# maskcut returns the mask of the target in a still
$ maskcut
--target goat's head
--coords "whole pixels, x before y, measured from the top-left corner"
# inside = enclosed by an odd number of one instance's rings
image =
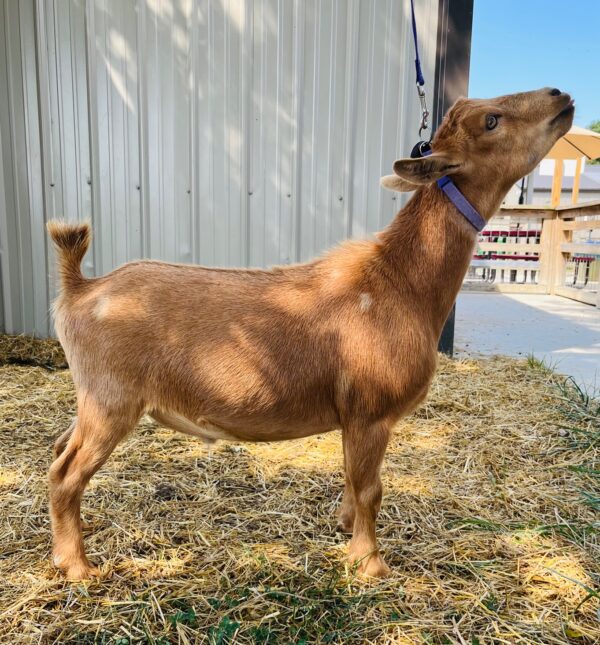
[[[400,192],[414,190],[420,185],[431,183],[445,175],[450,175],[463,182],[475,181],[478,185],[492,186],[506,191],[520,178],[532,171],[557,140],[569,130],[573,121],[574,104],[570,96],[557,89],[545,88],[540,90],[504,96],[488,100],[460,98],[450,109],[432,141],[432,155],[422,158],[397,160],[393,165],[394,174],[382,178],[381,186]]]

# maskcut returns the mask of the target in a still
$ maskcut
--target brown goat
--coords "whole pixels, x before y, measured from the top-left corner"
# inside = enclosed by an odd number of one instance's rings
[[[417,191],[385,231],[371,241],[346,243],[310,263],[264,270],[224,270],[147,261],[130,262],[102,278],[85,279],[79,267],[91,239],[88,224],[50,222],[47,228],[58,249],[62,290],[55,307],[56,329],[67,356],[77,392],[77,418],[56,443],[56,457],[49,474],[55,564],[72,580],[100,574],[85,556],[80,519],[80,501],[87,483],[145,412],[164,426],[211,441],[217,440],[268,441],[291,439],[341,429],[345,462],[345,490],[339,517],[341,527],[352,534],[348,556],[366,575],[383,576],[389,571],[377,549],[375,523],[382,496],[380,469],[392,427],[424,399],[435,371],[437,342],[472,256],[477,232],[433,182],[447,174],[487,221],[495,213],[512,183],[531,171],[572,123],[574,108],[569,95],[547,89],[486,100],[459,100],[450,110],[433,141],[433,156],[395,161],[394,175],[381,179],[386,188]]]

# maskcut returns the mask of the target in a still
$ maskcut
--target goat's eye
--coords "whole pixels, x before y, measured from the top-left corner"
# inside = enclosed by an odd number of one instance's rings
[[[498,117],[494,115],[487,115],[486,120],[486,129],[489,130],[493,130],[498,124]]]

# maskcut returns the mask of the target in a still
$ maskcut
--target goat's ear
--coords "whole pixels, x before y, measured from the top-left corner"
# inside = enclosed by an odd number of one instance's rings
[[[397,175],[386,175],[380,179],[380,184],[382,187],[395,192],[408,192],[416,190],[418,188],[418,184],[413,183],[402,178]]]
[[[393,169],[397,176],[404,180],[414,184],[426,184],[434,182],[441,178],[442,176],[454,173],[460,168],[460,163],[457,163],[447,156],[443,154],[434,154],[425,157],[417,158],[402,159],[395,161]]]

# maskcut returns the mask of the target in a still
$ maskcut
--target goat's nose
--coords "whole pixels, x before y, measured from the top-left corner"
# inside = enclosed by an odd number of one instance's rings
[[[550,90],[550,95],[555,96],[557,96],[561,94],[561,92],[559,89],[555,88],[554,88]]]

